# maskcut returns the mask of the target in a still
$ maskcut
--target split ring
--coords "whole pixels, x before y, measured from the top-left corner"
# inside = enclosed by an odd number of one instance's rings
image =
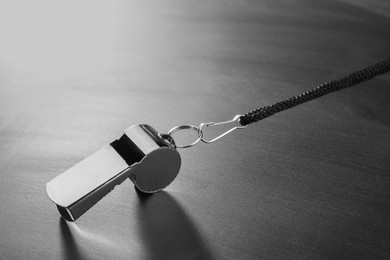
[[[199,127],[191,125],[181,125],[175,127],[170,130],[169,129],[168,135],[172,137],[173,134],[179,131],[184,130],[193,130],[198,133],[198,138],[193,142],[189,144],[185,145],[180,145],[176,144],[176,147],[179,148],[186,148],[191,147],[199,143],[201,140],[203,136],[203,132],[202,131]]]

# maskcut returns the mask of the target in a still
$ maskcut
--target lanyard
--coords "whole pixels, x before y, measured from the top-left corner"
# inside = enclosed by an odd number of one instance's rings
[[[323,96],[333,92],[357,85],[358,84],[390,71],[390,57],[378,63],[347,75],[338,79],[324,83],[308,91],[271,105],[261,107],[251,111],[243,115],[237,115],[231,120],[215,123],[216,122],[202,123],[198,127],[191,125],[182,125],[172,128],[168,133],[169,137],[181,130],[191,129],[197,132],[198,138],[190,144],[182,145],[174,144],[178,148],[187,148],[195,145],[201,141],[205,143],[212,143],[216,141],[235,130],[245,128],[250,124],[254,123],[271,116],[277,113],[294,107],[301,104]],[[207,140],[204,136],[203,129],[206,127],[211,127],[230,123],[239,123],[239,126],[234,127],[211,140]]]

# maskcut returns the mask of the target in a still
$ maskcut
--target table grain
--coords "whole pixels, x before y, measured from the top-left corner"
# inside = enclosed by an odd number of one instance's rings
[[[230,134],[214,144],[200,144],[190,149],[181,149],[182,167],[177,179],[162,192],[149,196],[137,193],[130,181],[123,183],[74,223],[64,221],[45,192],[45,183],[108,143],[120,137],[124,129],[135,124],[147,123],[164,134],[175,125],[227,120],[260,106],[272,104],[389,57],[390,53],[390,6],[388,1],[316,0],[207,1],[179,0],[157,1],[76,1],[56,2],[40,0],[36,1],[1,1],[0,9],[0,259],[389,259],[390,248],[390,75],[386,75],[283,112]],[[226,128],[205,129],[205,136],[212,138]],[[181,142],[191,141],[197,136],[190,132],[176,138]]]

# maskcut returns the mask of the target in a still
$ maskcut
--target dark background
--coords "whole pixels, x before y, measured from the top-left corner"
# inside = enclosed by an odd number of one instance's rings
[[[162,133],[179,124],[223,121],[260,106],[269,105],[379,61],[390,56],[390,6],[388,1],[329,0],[263,1],[67,1],[62,3],[41,0],[37,1],[1,1],[0,9],[0,259],[248,259],[259,258],[282,259],[389,259],[390,248],[390,74],[294,108],[238,131],[211,145],[201,144],[190,149],[181,149],[182,167],[178,178],[164,191],[149,197],[138,195],[129,180],[123,183],[74,223],[64,222],[45,192],[45,183],[121,135],[123,130],[134,124],[147,123]],[[197,134],[189,132],[187,137],[176,137],[191,141]],[[209,128],[205,133],[210,138],[220,132],[220,127],[214,134]]]

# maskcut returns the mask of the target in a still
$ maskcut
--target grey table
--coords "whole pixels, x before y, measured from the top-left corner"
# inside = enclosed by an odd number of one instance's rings
[[[390,75],[385,75],[357,86],[302,105],[235,132],[211,145],[202,144],[180,151],[183,163],[179,176],[167,189],[148,198],[137,193],[129,180],[123,183],[74,223],[63,221],[44,190],[46,182],[121,135],[123,130],[134,124],[146,123],[163,133],[177,125],[226,120],[260,106],[269,105],[386,58],[390,55],[390,6],[387,1],[274,1],[171,1],[68,1],[61,3],[46,1],[1,1],[0,10],[0,259],[342,259],[389,259],[390,248]],[[197,137],[191,131],[177,138],[183,143]],[[204,134],[211,138],[225,129],[206,129]]]

